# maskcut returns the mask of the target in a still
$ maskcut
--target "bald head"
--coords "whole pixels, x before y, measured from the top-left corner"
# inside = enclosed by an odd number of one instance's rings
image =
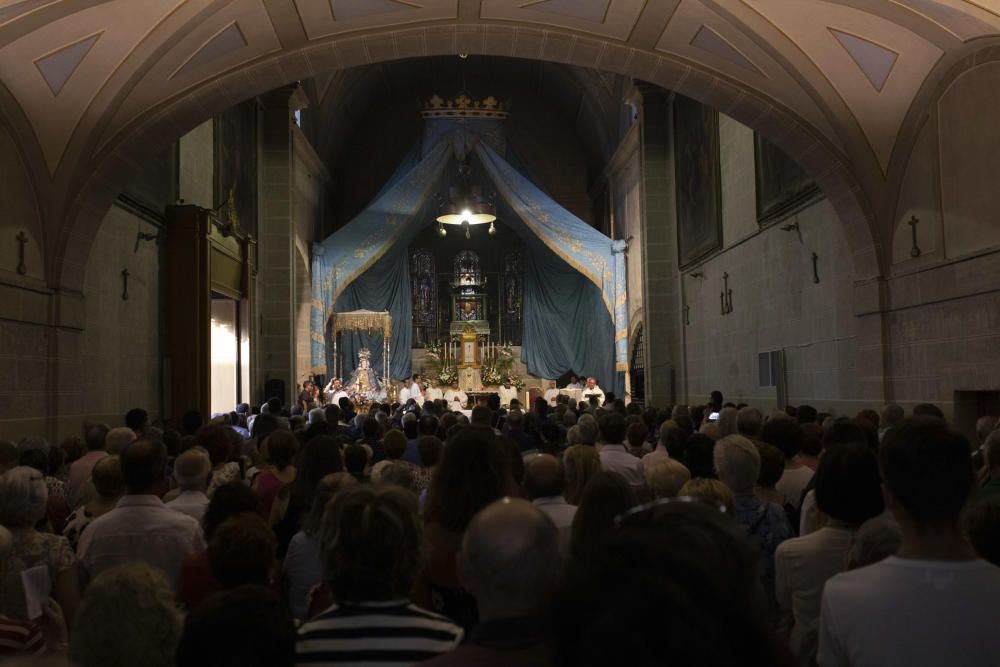
[[[194,447],[182,453],[176,460],[174,466],[174,477],[180,489],[184,491],[203,491],[207,489],[212,468],[210,457],[207,451],[200,447]]]
[[[549,454],[541,454],[529,459],[525,465],[524,486],[531,499],[556,497],[562,495],[565,488],[565,474],[563,465],[557,458]]]
[[[151,494],[159,494],[164,475],[167,458],[166,448],[163,444],[147,440],[137,440],[126,447],[120,457],[122,472],[128,494],[132,495]]]
[[[464,586],[475,596],[482,620],[539,614],[547,606],[558,566],[559,550],[558,533],[550,519],[535,506],[525,500],[505,498],[491,504],[474,516],[466,531],[459,556],[460,577]]]
[[[984,444],[988,436],[996,429],[998,421],[996,417],[990,416],[983,416],[978,419],[976,423],[976,432],[980,445]]]

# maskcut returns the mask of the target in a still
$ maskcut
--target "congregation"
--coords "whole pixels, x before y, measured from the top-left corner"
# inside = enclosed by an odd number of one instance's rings
[[[1000,588],[1000,432],[996,416],[979,419],[975,444],[951,429],[936,405],[917,405],[909,416],[898,404],[837,417],[803,404],[767,414],[714,393],[708,405],[646,408],[607,396],[578,403],[561,394],[523,407],[515,397],[506,408],[452,412],[446,400],[355,406],[349,398],[304,412],[272,399],[258,409],[244,404],[207,422],[198,413],[187,413],[176,431],[151,422],[143,409],[129,411],[121,428],[85,423],[82,434],[55,444],[39,438],[0,442],[0,663],[101,667],[356,665],[785,665],[990,665],[1000,650],[989,609]]]

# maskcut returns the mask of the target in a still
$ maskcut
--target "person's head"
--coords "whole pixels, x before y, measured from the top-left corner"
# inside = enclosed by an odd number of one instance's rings
[[[307,417],[309,424],[313,424],[319,422],[326,422],[326,414],[325,410],[321,407],[317,407],[309,410]]]
[[[677,496],[682,488],[691,478],[691,473],[683,464],[671,458],[659,461],[644,471],[647,485],[655,498],[671,498]]]
[[[1000,565],[1000,497],[992,497],[976,502],[965,516],[964,525],[966,535],[979,557],[995,565]]]
[[[275,568],[277,543],[274,533],[261,515],[253,511],[240,513],[223,521],[214,532],[207,549],[210,569],[214,578],[226,589],[244,585],[269,585]]]
[[[493,414],[489,407],[482,405],[477,405],[471,410],[470,425],[483,428],[490,428]]]
[[[109,430],[105,437],[105,447],[108,453],[112,455],[120,455],[126,447],[137,439],[136,433],[133,430],[126,427],[118,427]]]
[[[884,406],[881,410],[879,424],[881,429],[888,429],[897,426],[905,417],[905,413],[903,408],[897,404],[892,403]]]
[[[476,599],[482,620],[540,615],[547,610],[559,563],[559,536],[554,524],[543,512],[529,502],[518,499],[504,498],[489,505],[476,514],[470,522],[462,541],[462,547],[457,560],[459,578],[463,585]]]
[[[415,494],[420,491],[417,486],[417,481],[414,475],[412,467],[410,463],[395,461],[381,468],[377,481],[380,484],[397,486]]]
[[[841,420],[835,422],[825,429],[822,438],[822,446],[824,451],[829,450],[841,445],[855,443],[865,443],[872,447],[873,450],[877,448],[877,434],[874,446],[869,433],[862,426],[855,422],[846,420]]]
[[[762,442],[754,442],[760,456],[761,464],[757,482],[758,486],[767,489],[773,489],[784,473],[785,458],[781,451],[772,445]]]
[[[200,412],[193,410],[189,410],[183,414],[181,418],[182,432],[186,435],[194,435],[202,425],[204,423],[204,419]]]
[[[854,569],[874,564],[896,553],[901,545],[901,536],[898,524],[884,514],[867,521],[860,526],[856,534],[854,542],[848,557],[848,569]]]
[[[388,459],[400,459],[405,453],[407,440],[405,434],[401,431],[397,429],[391,429],[383,436],[383,445]]]
[[[941,409],[933,403],[921,403],[913,407],[913,417],[932,417],[944,421],[944,415]]]
[[[299,440],[290,431],[274,431],[263,442],[263,449],[267,461],[278,470],[284,470],[293,463],[299,450]]]
[[[822,450],[823,427],[818,423],[802,424],[801,426],[803,436],[800,456],[815,458],[819,456]]]
[[[147,494],[160,495],[163,486],[167,456],[165,445],[147,440],[138,440],[128,445],[120,455],[122,473],[128,494],[133,495],[140,495]]]
[[[364,475],[368,462],[368,456],[365,447],[356,443],[349,443],[344,450],[344,466],[347,471],[360,480]]]
[[[124,495],[126,490],[119,456],[109,456],[100,460],[93,466],[91,478],[98,497],[105,501],[113,501]]]
[[[751,494],[758,478],[760,469],[760,456],[755,446],[747,438],[737,435],[732,435],[719,440],[715,445],[713,454],[714,466],[720,480],[726,484],[736,495],[747,495]]]
[[[725,407],[720,412],[716,424],[719,434],[719,438],[738,433],[738,426],[737,424],[738,412],[735,407]]]
[[[401,423],[403,428],[403,431],[407,439],[416,439],[419,434],[419,419],[416,414],[412,412],[404,413]]]
[[[320,531],[320,542],[325,580],[337,600],[343,603],[392,600],[410,597],[423,564],[422,525],[418,517],[416,496],[395,486],[379,485],[360,485],[342,490],[329,502]]]
[[[84,434],[84,442],[88,451],[100,451],[105,449],[107,445],[106,439],[110,430],[106,424],[94,424],[87,427]]]
[[[435,435],[422,435],[418,441],[418,452],[421,465],[426,468],[430,468],[436,466],[440,460],[441,455],[444,447],[443,442]]]
[[[209,454],[213,467],[219,467],[229,460],[231,452],[231,443],[228,428],[217,424],[209,424],[200,428],[195,435],[194,445],[204,448]]]
[[[275,416],[280,415],[282,408],[282,402],[280,398],[275,396],[268,399],[266,403],[269,413]]]
[[[521,410],[512,408],[508,414],[503,428],[507,431],[514,430],[522,430],[524,427],[524,415]]]
[[[597,422],[589,415],[585,415],[586,418],[581,418],[576,425],[578,444],[591,446],[595,446],[599,435],[599,428]],[[624,436],[624,428],[621,428],[622,434]]]
[[[709,436],[702,433],[695,433],[686,439],[682,456],[680,460],[691,473],[692,478],[716,478],[714,452],[716,445],[715,441]]]
[[[549,454],[539,454],[528,459],[525,464],[524,488],[530,499],[557,497],[563,495],[566,485],[564,465],[556,457]]]
[[[688,438],[688,433],[681,428],[674,420],[667,420],[660,425],[658,437],[658,444],[667,451],[671,458],[679,460],[683,458],[685,446]]]
[[[611,471],[600,471],[589,481],[583,491],[571,530],[570,551],[575,559],[586,560],[594,557],[601,551],[603,540],[614,531],[615,517],[634,507],[638,502],[635,492],[622,475]]]
[[[712,506],[725,508],[725,512],[733,517],[735,510],[735,499],[732,490],[721,480],[701,477],[692,479],[684,484],[678,492],[678,496],[694,498]]]
[[[643,446],[649,434],[648,428],[643,422],[638,421],[628,425],[626,432],[626,440],[628,445],[634,448],[638,448]]]
[[[862,409],[857,414],[855,418],[856,421],[863,420],[868,422],[873,428],[878,429],[880,425],[879,413],[871,409]]]
[[[985,443],[987,437],[996,429],[998,421],[997,417],[991,416],[983,416],[978,419],[976,423],[976,432],[978,445],[981,445]]]
[[[482,429],[465,428],[449,439],[448,445],[444,449],[428,490],[424,515],[428,520],[438,522],[447,529],[461,534],[473,515],[480,509],[496,499],[510,494],[514,486],[511,467],[511,460],[503,443],[490,432]]]
[[[602,468],[598,452],[593,446],[573,446],[566,450],[563,459],[565,478],[565,497],[567,502],[574,505],[579,505],[583,492],[590,480],[598,474]]]
[[[423,414],[418,421],[418,435],[435,435],[439,425],[439,421],[437,417],[432,414]]]
[[[710,395],[710,405],[713,409],[713,411],[717,411],[721,410],[724,402],[724,398],[722,392],[718,390],[713,390]]]
[[[784,419],[770,420],[763,425],[760,434],[760,439],[764,442],[773,446],[780,450],[786,460],[790,461],[798,454],[801,449],[804,435],[800,425],[790,420]],[[812,421],[806,423],[816,423]]]
[[[591,667],[602,665],[774,665],[790,663],[768,625],[757,554],[747,541],[743,529],[712,507],[698,503],[670,503],[650,506],[622,517],[618,528],[595,558],[588,562],[571,562],[553,610],[560,663]],[[637,623],[635,619],[668,618],[670,623]]]
[[[302,512],[307,512],[312,505],[316,486],[323,477],[329,474],[344,471],[344,464],[342,450],[342,440],[335,437],[323,435],[312,438],[304,446],[299,458],[296,478],[292,485],[291,500]]]
[[[815,476],[815,493],[817,506],[826,516],[853,525],[858,525],[882,513],[884,509],[877,454],[865,445],[856,443],[837,447],[827,452],[821,457]]]
[[[0,525],[13,529],[33,526],[46,516],[46,507],[48,499],[48,492],[43,473],[34,468],[22,465],[13,468],[0,476]]]
[[[905,419],[899,426],[886,434],[879,452],[879,460],[887,505],[904,529],[910,524],[918,532],[936,528],[953,528],[973,489],[974,477],[968,443],[960,434],[950,432],[944,422],[932,417]]]
[[[995,474],[993,470],[1000,470],[1000,430],[996,430],[988,434],[982,446],[983,450],[984,464],[990,472],[991,476]]]
[[[207,490],[212,469],[211,461],[207,452],[202,447],[193,447],[179,455],[175,461],[173,474],[179,489],[183,491],[199,491],[203,492]]]
[[[273,589],[263,586],[248,585],[234,588],[213,595],[188,614],[176,653],[177,664],[186,667],[294,667],[296,633],[293,619],[287,605]]]
[[[796,414],[798,423],[800,424],[816,422],[818,418],[818,412],[816,408],[810,405],[800,405],[797,409]]]
[[[146,410],[139,408],[133,408],[126,413],[125,418],[125,426],[135,432],[137,436],[141,436],[149,423],[149,417]]]
[[[89,585],[78,606],[70,639],[69,656],[78,667],[173,667],[176,647],[181,635],[183,617],[177,610],[173,590],[165,574],[160,570],[144,563],[131,563],[112,568],[98,574]]]
[[[243,483],[234,481],[220,486],[216,488],[206,508],[202,521],[203,534],[206,542],[210,543],[213,538],[218,527],[228,519],[243,513],[255,513],[263,517],[263,510],[257,495]]]
[[[739,434],[749,438],[755,438],[759,436],[763,425],[763,414],[756,408],[747,406],[739,410],[737,414],[737,429]]]
[[[308,514],[303,517],[301,524],[302,528],[306,535],[312,537],[318,534],[324,513],[330,500],[341,490],[358,484],[356,478],[348,472],[340,472],[327,475],[320,480],[316,487],[313,505],[309,510]]]

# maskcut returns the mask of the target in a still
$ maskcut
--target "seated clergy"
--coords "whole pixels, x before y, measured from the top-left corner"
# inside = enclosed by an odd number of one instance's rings
[[[444,392],[444,400],[447,401],[449,410],[454,411],[465,409],[468,399],[466,393],[460,389],[457,382],[454,382],[449,389]]]
[[[592,396],[596,396],[599,405],[603,405],[605,398],[604,392],[600,388],[597,383],[596,378],[588,376],[586,384],[582,392],[582,396],[585,401]]]
[[[499,394],[501,407],[510,407],[512,400],[517,400],[518,393],[516,388],[512,386],[508,378],[502,385],[501,385],[498,392]]]
[[[575,375],[570,377],[569,382],[565,388],[568,389],[575,390],[582,389],[583,387]]]
[[[436,378],[431,378],[430,385],[425,392],[425,401],[435,401],[443,398],[443,393],[441,389],[438,385],[438,382]]]

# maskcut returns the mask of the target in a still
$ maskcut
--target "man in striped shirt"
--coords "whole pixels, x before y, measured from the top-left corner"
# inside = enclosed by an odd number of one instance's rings
[[[422,528],[417,513],[417,502],[412,493],[397,487],[360,486],[343,490],[331,502],[320,531],[325,582],[337,603],[301,627],[296,647],[297,665],[411,665],[452,650],[462,641],[463,631],[445,617],[427,611],[409,601],[422,564],[421,551]]]

